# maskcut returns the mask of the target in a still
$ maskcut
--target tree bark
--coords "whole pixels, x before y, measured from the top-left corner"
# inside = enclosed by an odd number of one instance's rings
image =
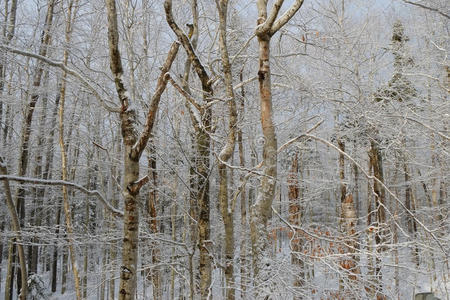
[[[5,6],[5,13],[6,11],[5,17],[4,30],[3,34],[5,39],[4,42],[8,46],[15,34],[16,20],[17,4],[17,0],[12,0],[11,3],[10,11],[8,11],[8,1],[6,1]],[[5,81],[6,75],[6,57],[0,57],[0,95],[2,95],[4,90]],[[0,103],[0,124],[2,124],[3,116],[3,99]],[[6,132],[4,138],[6,140]]]
[[[301,221],[302,213],[303,213],[300,204],[300,183],[298,179],[299,167],[299,155],[300,154],[296,153],[292,160],[290,172],[289,172],[287,181],[288,185],[289,213],[289,223],[294,226],[299,226]],[[291,239],[291,262],[294,267],[294,288],[300,288],[304,283],[304,264],[299,255],[302,249],[302,239],[298,230],[292,233],[294,235]],[[298,296],[294,295],[294,299],[300,299]]]
[[[202,64],[197,56],[188,36],[179,28],[174,19],[172,13],[172,0],[166,0],[164,4],[166,15],[166,20],[182,45],[201,83],[203,94],[203,100],[207,107],[200,106],[201,114],[200,124],[194,124],[195,132],[196,145],[198,156],[195,166],[197,177],[197,185],[199,188],[197,195],[197,200],[199,207],[198,229],[199,247],[200,256],[199,259],[200,289],[201,299],[207,299],[210,292],[212,268],[211,263],[211,259],[208,248],[210,244],[210,181],[209,177],[210,169],[210,148],[211,140],[210,136],[212,111],[209,105],[210,99],[213,95],[212,82],[205,68]]]
[[[63,205],[65,217],[67,239],[68,241],[69,254],[74,278],[75,290],[77,300],[82,300],[82,295],[81,286],[77,261],[74,245],[72,218],[72,214],[69,202],[69,197],[66,184],[62,186],[63,200]],[[66,79],[67,75],[64,71],[63,73],[60,90],[59,117],[59,142],[61,153],[61,158],[62,180],[65,181],[68,179],[67,168],[67,159],[66,146],[64,140],[64,113],[65,107],[66,85]],[[74,19],[76,14],[73,10],[74,4],[73,0],[69,2],[67,14],[67,19],[65,33],[65,40],[67,47],[70,42]],[[66,48],[63,55],[63,65],[67,66],[69,53],[67,48]],[[78,1],[75,0],[75,8]]]
[[[148,210],[150,230],[151,234],[156,234],[159,232],[159,228],[157,218],[157,214],[158,186],[158,176],[156,167],[156,157],[154,141],[151,141],[150,150],[148,154],[148,164],[149,174],[151,185],[148,196]],[[159,247],[156,243],[152,249],[151,260],[153,267],[150,274],[152,283],[153,299],[157,300],[162,299],[161,272],[160,268],[157,266],[160,261],[160,252]]]
[[[241,192],[240,198],[241,220],[241,228],[240,259],[240,276],[241,298],[245,299],[246,294],[246,290],[249,283],[248,261],[247,246],[248,229],[247,206],[247,199],[245,185]],[[239,155],[239,160],[241,168],[245,168],[245,154],[243,142],[243,133],[241,128],[237,128],[237,139]],[[245,114],[245,92],[243,84],[241,87],[241,97],[239,106],[241,115],[244,116]],[[240,177],[240,184],[245,184],[244,182],[245,178],[242,174]],[[243,80],[242,69],[239,75],[241,84]]]
[[[375,275],[376,281],[379,286],[377,292],[377,298],[383,299],[384,296],[381,291],[382,285],[382,281],[381,260],[380,256],[383,249],[382,244],[384,241],[384,233],[383,229],[385,225],[386,220],[385,211],[385,190],[383,189],[378,181],[373,181],[373,190],[375,198],[375,214],[376,220],[374,224],[375,226],[375,236],[376,252],[377,254],[375,259],[376,263],[375,270]],[[381,152],[378,145],[375,141],[371,141],[371,147],[369,153],[370,161],[373,174],[380,182],[384,183],[383,164]]]
[[[237,113],[235,99],[232,82],[232,74],[228,51],[226,34],[227,24],[228,0],[217,0],[216,4],[219,15],[219,42],[224,78],[228,107],[229,119],[228,134],[226,142],[219,155],[219,161],[218,165],[219,173],[219,200],[222,217],[224,223],[225,235],[225,267],[226,289],[226,299],[231,300],[235,299],[234,256],[234,214],[235,205],[229,201],[228,188],[228,178],[226,162],[231,158],[234,152],[236,139]]]
[[[262,169],[263,176],[260,180],[256,201],[251,205],[251,215],[250,222],[252,249],[253,255],[254,285],[259,288],[256,291],[256,297],[263,297],[270,289],[270,280],[272,268],[272,262],[268,253],[267,228],[267,222],[271,215],[271,206],[274,197],[277,173],[277,141],[273,119],[273,111],[271,81],[270,56],[270,41],[272,36],[283,26],[288,22],[303,4],[303,0],[296,0],[288,10],[277,20],[276,19],[279,11],[284,1],[280,0],[275,1],[269,16],[267,12],[267,0],[257,0],[258,16],[256,34],[259,46],[259,68],[258,73],[260,104],[261,122],[264,139]]]
[[[136,129],[137,124],[136,113],[130,106],[130,97],[123,80],[123,70],[119,48],[119,33],[115,0],[106,0],[108,27],[108,38],[109,48],[110,68],[114,78],[117,94],[121,103],[120,114],[120,118],[124,150],[124,163],[123,196],[125,205],[124,218],[124,228],[122,254],[122,263],[120,274],[119,299],[123,300],[134,299],[136,291],[137,279],[138,232],[139,224],[139,216],[138,195],[141,188],[149,179],[147,176],[139,180],[139,161],[144,149],[147,144],[152,132],[161,96],[166,87],[168,79],[167,75],[178,51],[179,43],[173,43],[170,49],[157,82],[157,86],[150,103],[146,121],[142,132],[139,136]]]

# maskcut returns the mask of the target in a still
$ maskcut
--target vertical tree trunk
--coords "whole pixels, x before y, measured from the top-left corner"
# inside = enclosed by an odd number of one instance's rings
[[[345,159],[344,154],[340,152],[339,155],[339,168],[340,186],[341,184],[340,193],[340,199],[341,205],[345,202],[347,191],[345,180]],[[339,138],[337,141],[338,145],[338,148],[343,152],[345,152],[345,144],[343,140]]]
[[[58,256],[58,246],[55,242],[55,244],[53,247],[52,267],[51,278],[51,290],[54,294],[56,292],[57,284],[57,279],[58,261],[59,257]],[[56,225],[55,236],[57,239],[59,236],[59,231],[61,220],[61,212],[62,200],[58,202],[56,215],[55,224]],[[65,284],[61,283],[61,287],[65,287]]]
[[[109,262],[111,266],[112,271],[109,278],[109,286],[108,291],[109,289],[108,300],[115,300],[115,292],[116,286],[115,281],[117,261],[117,250],[118,244],[116,240],[113,240],[110,245],[109,250]],[[110,187],[112,198],[111,203],[113,207],[117,208],[119,203],[118,195],[117,194],[116,189],[113,182]],[[111,174],[118,182],[122,181],[120,179],[121,175],[120,171],[114,164],[111,169]],[[109,231],[116,232],[117,228],[117,225],[112,215],[109,224]],[[118,135],[116,139],[115,139],[117,147],[117,153],[120,153],[121,151],[120,137]]]
[[[209,254],[210,238],[210,194],[209,190],[210,180],[209,181],[210,165],[211,124],[212,112],[210,105],[201,108],[201,126],[194,125],[195,130],[196,148],[198,155],[195,165],[197,177],[197,184],[199,188],[197,196],[197,200],[199,208],[198,229],[199,249],[200,255],[199,259],[200,289],[201,299],[206,299],[211,292],[210,288],[212,271],[211,258]],[[189,38],[178,26],[173,18],[172,11],[172,0],[166,0],[164,4],[166,15],[166,20],[185,50],[192,65],[201,83],[204,103],[208,104],[213,96],[212,81],[196,54],[192,44],[190,43]]]
[[[47,106],[48,98],[46,94],[42,100],[42,108],[39,120],[38,129],[38,135],[36,148],[37,152],[36,157],[36,163],[33,174],[35,178],[42,178],[43,165],[43,150],[44,138],[45,126],[47,111]],[[41,225],[43,216],[40,216],[41,210],[42,205],[44,200],[45,189],[33,187],[32,191],[32,195],[34,195],[33,203],[33,207],[30,214],[30,223],[39,228]],[[28,249],[29,253],[28,262],[29,263],[28,270],[29,274],[37,274],[38,256],[39,247],[35,245],[31,245]],[[44,77],[44,86],[48,81],[48,71],[46,71]],[[33,236],[32,240],[32,244],[38,244],[38,238]]]
[[[226,31],[227,27],[228,0],[215,1],[219,15],[219,43],[221,55],[226,93],[228,103],[229,117],[228,135],[227,140],[219,155],[219,162],[218,166],[219,172],[219,201],[220,209],[225,229],[225,259],[226,299],[231,300],[235,300],[234,255],[234,222],[233,218],[235,205],[229,202],[228,187],[228,178],[226,162],[231,158],[234,153],[236,138],[237,113],[232,81],[232,75],[227,43]]]
[[[8,248],[8,252],[7,271],[5,281],[6,281],[5,288],[5,300],[12,300],[13,295],[14,277],[14,267],[15,261],[14,248],[15,250],[14,244],[14,240],[10,238]]]
[[[8,180],[3,180],[3,185],[5,193],[6,201],[7,206],[11,216],[12,222],[12,227],[15,234],[15,241],[17,244],[22,282],[20,286],[22,290],[18,291],[18,295],[20,292],[20,300],[27,300],[27,276],[25,256],[21,231],[21,227],[19,219],[15,205],[12,199],[11,191]],[[7,172],[6,163],[4,162],[2,157],[0,157],[0,174],[4,175],[8,175]],[[12,297],[11,289],[6,289],[5,299],[8,299]]]
[[[32,120],[36,104],[39,98],[39,94],[33,90],[31,94],[30,102],[26,105],[25,117],[23,121],[21,137],[21,142],[19,156],[19,162],[17,176],[25,176],[28,168],[29,149],[29,145],[32,126]],[[55,0],[51,0],[48,5],[47,13],[42,36],[42,42],[38,53],[42,56],[47,56],[47,48],[50,43],[50,29],[52,25],[54,4],[55,6]],[[15,204],[21,225],[23,225],[25,218],[25,190],[20,183],[16,191],[15,198]],[[32,87],[36,90],[40,85],[43,72],[43,62],[38,62],[35,70]],[[23,272],[18,272],[18,290],[21,290],[21,281],[20,277]],[[12,266],[11,271],[11,279],[14,275],[14,269]],[[8,291],[11,287],[6,287]],[[15,252],[13,248],[13,256]],[[12,256],[8,259],[12,260]],[[27,282],[26,277],[24,282]]]
[[[74,278],[75,290],[77,300],[81,300],[82,297],[79,273],[76,254],[75,252],[74,243],[72,219],[72,214],[69,202],[69,197],[67,189],[67,186],[63,185],[62,188],[64,215],[65,213],[66,232],[67,236],[70,261]],[[61,154],[61,158],[62,180],[67,181],[68,179],[68,173],[66,146],[64,140],[64,112],[65,106],[66,84],[67,73],[63,72],[60,91],[59,116],[59,142]],[[72,10],[74,6],[74,1],[71,0],[68,5],[67,18],[65,32],[65,40],[67,47],[69,46],[74,21],[76,13]],[[65,48],[63,56],[63,64],[67,66],[69,52],[67,48]],[[75,7],[77,7],[78,0],[75,0]]]
[[[357,279],[356,274],[359,274],[359,270],[356,264],[357,260],[354,254],[358,243],[356,233],[357,215],[353,200],[353,195],[349,193],[341,204],[342,222],[343,231],[346,236],[345,242],[346,254],[347,257],[341,262],[341,267],[347,272],[347,276],[350,281],[354,281]],[[349,296],[353,294],[349,291],[345,295]],[[345,286],[350,286],[353,284],[351,283]]]
[[[240,249],[240,276],[241,298],[245,300],[246,294],[246,290],[249,283],[249,276],[248,267],[249,265],[247,259],[247,244],[248,230],[246,190],[244,186],[241,192],[240,198],[241,220],[241,232],[240,236],[241,240]],[[243,141],[243,136],[242,129],[238,126],[237,135],[237,139],[238,145],[240,166],[243,168],[245,167],[245,155]],[[241,89],[240,110],[241,116],[245,116],[245,94],[244,85],[242,85]],[[240,177],[240,184],[245,184],[244,181],[245,180],[243,174]],[[239,75],[241,84],[243,81],[243,74],[242,69]]]
[[[88,265],[89,259],[89,245],[85,245],[84,248],[83,271],[82,282],[82,290],[83,298],[86,299],[87,297],[88,271],[90,269],[88,268],[89,264]],[[96,190],[96,175],[91,174],[97,169],[94,165],[94,171],[91,170],[90,162],[94,155],[90,154],[87,160],[88,175],[87,180],[87,188],[91,190]],[[89,196],[86,196],[85,203],[85,220],[84,224],[86,237],[90,235],[90,205]]]
[[[107,291],[106,292],[107,284],[105,268],[108,262],[108,249],[105,245],[104,247],[103,245],[101,255],[102,256],[101,265],[100,288],[100,292],[101,293],[97,294],[100,300],[105,300],[105,295]]]
[[[189,173],[189,213],[190,241],[192,249],[188,259],[189,270],[190,300],[194,300],[196,291],[195,280],[195,273],[193,257],[194,257],[198,243],[198,208],[197,197],[199,190],[197,179],[197,173],[195,168],[196,164],[195,163],[197,155],[195,144],[195,134],[190,134],[191,141],[192,145],[191,149]],[[198,36],[198,22],[197,1],[193,0],[191,3],[191,9],[193,16],[193,21],[192,26],[189,26],[189,31],[188,36],[194,50],[196,49]],[[185,92],[190,93],[189,82],[190,74],[192,65],[190,60],[188,57],[185,62],[182,87]],[[185,105],[190,114],[192,120],[193,117],[190,105],[186,100]]]
[[[250,211],[251,215],[250,220],[254,275],[255,279],[254,285],[258,287],[266,287],[269,283],[272,264],[268,251],[269,247],[267,239],[267,222],[271,214],[271,205],[274,197],[277,172],[277,143],[273,121],[273,114],[271,88],[270,53],[270,36],[268,33],[258,34],[259,52],[259,72],[258,70],[260,99],[261,119],[262,129],[265,140],[263,151],[263,164],[262,169],[265,176],[260,179],[260,183],[256,200],[252,205]],[[267,19],[267,13],[259,12],[258,25],[260,25]],[[256,295],[260,295],[257,291]]]
[[[12,0],[10,10],[9,12],[8,7],[9,1],[5,1],[5,18],[3,31],[4,43],[8,46],[15,34],[16,20],[17,4],[17,0]],[[0,96],[4,95],[3,94],[4,89],[6,74],[6,57],[0,57]],[[0,101],[0,124],[4,123],[3,122],[3,101]],[[6,131],[5,133],[4,139],[6,139]],[[7,127],[5,125],[5,130]],[[2,54],[5,55],[7,54]]]
[[[157,82],[156,90],[151,100],[144,129],[139,137],[136,128],[136,113],[130,106],[130,97],[123,80],[123,70],[120,52],[119,51],[119,34],[116,9],[115,0],[106,0],[108,27],[108,38],[110,62],[110,68],[114,78],[117,94],[121,104],[120,109],[120,118],[124,150],[124,163],[123,194],[125,211],[124,212],[124,228],[122,254],[122,264],[120,274],[119,299],[126,300],[135,298],[137,281],[137,266],[139,219],[138,194],[143,185],[149,181],[148,175],[139,180],[139,160],[150,138],[155,120],[161,96],[167,85],[168,78],[166,75],[169,71],[178,51],[179,43],[173,43],[170,49]]]
[[[3,277],[2,274],[3,268],[2,270],[3,264],[3,256],[4,244],[4,240],[2,235],[0,235],[0,289],[1,291],[3,280],[2,282]],[[0,224],[0,232],[3,233],[5,232],[5,221],[2,221]]]
[[[378,181],[373,181],[373,190],[375,198],[375,214],[376,218],[375,227],[375,236],[376,252],[377,254],[375,259],[376,263],[375,270],[375,276],[378,286],[376,294],[377,298],[383,299],[382,288],[381,255],[383,251],[382,243],[384,243],[384,234],[383,229],[385,225],[386,220],[385,213],[385,192]],[[371,165],[373,172],[374,177],[378,179],[380,182],[384,183],[383,164],[381,152],[377,145],[375,141],[371,141],[371,147],[369,153]]]
[[[272,269],[272,262],[268,253],[267,228],[267,222],[271,215],[271,206],[274,197],[277,173],[277,140],[273,120],[273,110],[271,84],[270,53],[270,41],[272,36],[291,19],[304,2],[301,0],[296,0],[288,10],[277,20],[276,19],[279,11],[284,1],[280,0],[275,2],[269,16],[267,13],[267,0],[257,0],[258,16],[256,34],[259,46],[259,68],[258,73],[260,104],[261,123],[264,139],[262,169],[263,176],[260,180],[256,201],[252,204],[250,222],[252,249],[253,255],[254,285],[263,291],[262,295],[259,289],[255,292],[257,297],[261,297],[270,290],[270,280]]]
[[[291,167],[288,177],[288,188],[289,210],[289,223],[295,226],[299,226],[301,221],[302,211],[300,204],[300,189],[299,187],[300,183],[298,178],[299,168],[298,158],[299,154],[297,152],[292,160]],[[294,287],[298,289],[304,284],[304,264],[299,255],[302,249],[302,239],[298,231],[293,232],[293,236],[294,235],[291,239],[291,262],[295,269],[294,274]],[[296,290],[294,292],[294,299],[301,299],[295,295]]]
[[[149,223],[150,227],[150,231],[152,234],[156,234],[159,232],[157,218],[157,213],[156,206],[157,208],[158,190],[158,180],[156,160],[156,155],[155,150],[154,141],[151,141],[150,150],[148,154],[148,164],[149,174],[151,185],[149,190],[148,201],[148,214],[150,218]],[[153,267],[151,271],[151,278],[153,295],[153,299],[157,300],[162,299],[161,272],[160,268],[157,266],[160,261],[160,254],[159,247],[156,243],[152,249],[151,260]]]

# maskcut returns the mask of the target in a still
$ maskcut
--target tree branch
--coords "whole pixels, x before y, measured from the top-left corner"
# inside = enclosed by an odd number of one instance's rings
[[[0,175],[0,180],[15,181],[25,183],[37,184],[46,185],[58,185],[56,186],[62,185],[74,188],[88,195],[96,196],[104,205],[110,213],[111,213],[115,216],[119,217],[123,217],[123,212],[113,207],[98,190],[89,190],[80,185],[70,182],[62,180],[49,180],[33,178],[22,177],[9,175]]]
[[[212,91],[211,86],[211,81],[204,67],[197,56],[191,43],[188,37],[180,28],[175,21],[173,17],[172,10],[172,0],[165,0],[164,5],[166,16],[167,22],[172,30],[175,34],[185,50],[201,82],[203,91],[210,93]]]
[[[61,62],[54,61],[46,57],[37,54],[22,50],[17,49],[3,44],[4,45],[0,45],[0,49],[4,49],[4,50],[20,55],[37,59],[51,66],[59,68],[64,71],[68,74],[78,79],[84,86],[90,90],[100,103],[105,109],[111,112],[116,112],[114,113],[120,112],[120,108],[110,106],[105,103],[109,100],[104,100],[94,87],[90,84],[88,80],[85,79],[85,77],[76,71],[66,66]]]
[[[261,26],[257,28],[257,32],[260,33],[270,32],[273,25],[278,15],[280,9],[283,4],[284,0],[276,0],[276,1],[273,5],[272,10],[271,10],[269,15],[265,21]]]
[[[200,113],[203,113],[204,109],[202,107],[191,95],[175,82],[169,74],[167,74],[168,80],[171,84],[179,93],[185,97],[187,101],[193,105]]]
[[[429,7],[419,3],[413,2],[406,0],[401,0],[405,3],[413,5],[428,10],[439,13],[442,16],[448,19],[450,19],[450,16],[448,15],[436,8]]]
[[[272,36],[291,19],[300,8],[302,5],[304,1],[302,0],[295,0],[295,1],[289,9],[274,23],[270,30],[270,35]]]
[[[138,158],[142,153],[147,144],[152,132],[160,101],[162,95],[165,89],[166,89],[167,83],[170,77],[168,73],[176,56],[178,52],[179,46],[179,42],[174,42],[171,46],[165,62],[161,69],[160,77],[158,77],[156,90],[151,100],[150,106],[147,115],[146,121],[143,132],[141,134],[137,143],[133,147],[133,153],[134,151]]]
[[[142,187],[147,183],[149,182],[149,178],[147,174],[146,176],[145,176],[137,181],[130,184],[127,188],[129,192],[133,195],[137,195]]]

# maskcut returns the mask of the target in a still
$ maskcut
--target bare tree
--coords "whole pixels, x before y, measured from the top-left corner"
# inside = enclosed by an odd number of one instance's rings
[[[291,19],[303,4],[303,0],[296,0],[288,10],[281,16],[277,19],[279,11],[284,1],[280,0],[275,1],[269,15],[267,9],[268,1],[264,0],[257,0],[258,16],[256,31],[259,47],[259,68],[258,73],[260,100],[261,123],[264,139],[262,170],[263,176],[260,180],[260,185],[258,189],[258,194],[255,202],[251,207],[251,215],[250,220],[252,247],[253,254],[254,284],[258,289],[256,292],[257,297],[263,297],[269,293],[270,289],[270,275],[272,262],[268,253],[267,230],[267,222],[270,217],[272,201],[274,197],[277,174],[277,140],[273,120],[271,71],[270,66],[270,42],[273,35]]]
[[[136,113],[131,106],[131,99],[124,82],[123,73],[124,73],[119,48],[119,33],[115,0],[107,0],[106,2],[108,21],[108,33],[110,64],[111,71],[113,75],[117,93],[120,101],[120,117],[124,150],[124,169],[123,194],[125,202],[124,221],[124,240],[122,252],[122,261],[119,292],[119,299],[134,299],[137,282],[137,267],[139,216],[138,195],[141,188],[149,179],[148,176],[139,178],[139,160],[151,136],[153,127],[161,96],[166,87],[168,79],[167,74],[176,56],[179,47],[179,43],[173,43],[161,71],[155,92],[149,105],[146,122],[141,134],[138,134],[137,129]]]

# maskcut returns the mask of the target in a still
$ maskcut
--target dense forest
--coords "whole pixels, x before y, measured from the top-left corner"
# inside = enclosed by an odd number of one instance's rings
[[[425,299],[425,293],[433,293],[436,299],[450,299],[449,143],[450,109],[450,2],[446,0],[250,0],[0,0],[0,253],[0,299],[344,299]]]

